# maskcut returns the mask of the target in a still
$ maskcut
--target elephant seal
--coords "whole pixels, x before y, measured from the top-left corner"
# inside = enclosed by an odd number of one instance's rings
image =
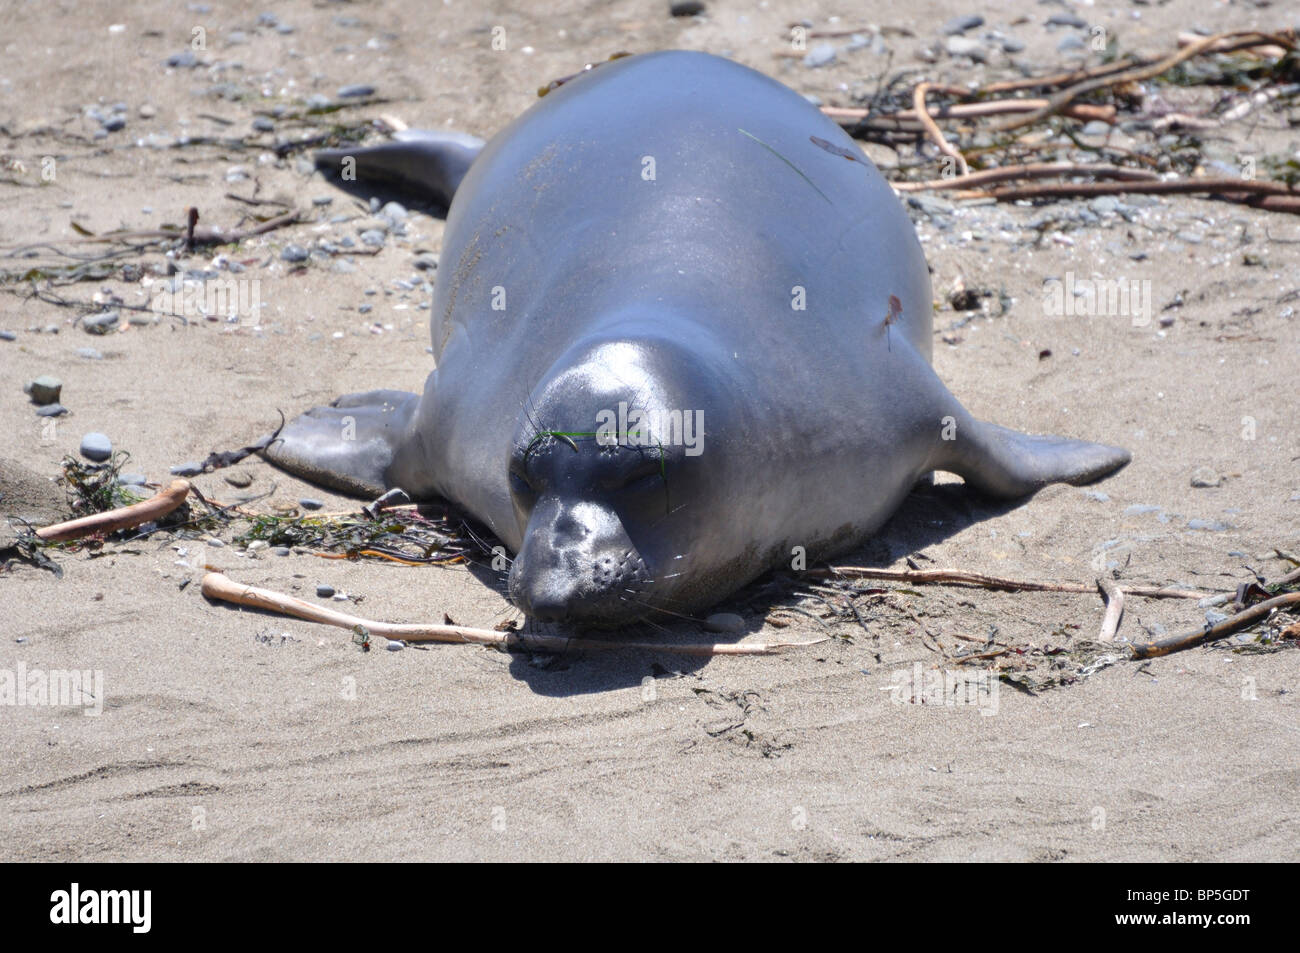
[[[524,612],[538,620],[612,624],[699,611],[802,550],[810,560],[857,548],[889,517],[919,478],[937,469],[954,472],[985,493],[1017,498],[1052,482],[1088,483],[1128,462],[1123,449],[1052,436],[1029,436],[972,418],[931,369],[932,305],[928,268],[911,224],[893,191],[845,133],[795,92],[753,70],[705,53],[662,52],[619,59],[565,83],[497,134],[455,182],[456,157],[438,161],[439,134],[418,134],[412,143],[321,155],[324,169],[351,155],[363,180],[375,156],[382,177],[421,184],[421,162],[429,163],[428,193],[453,192],[432,308],[433,369],[422,395],[383,390],[345,396],[290,423],[267,453],[272,462],[310,479],[361,495],[401,486],[413,499],[447,498],[487,525],[514,553],[508,595]],[[464,139],[447,143],[463,159]]]

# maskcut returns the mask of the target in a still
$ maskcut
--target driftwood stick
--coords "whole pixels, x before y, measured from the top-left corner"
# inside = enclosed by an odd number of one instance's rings
[[[99,533],[109,533],[120,529],[131,528],[147,522],[159,519],[179,507],[185,500],[191,487],[187,480],[177,479],[150,499],[126,506],[38,529],[35,534],[40,538],[49,541],[62,541]]]
[[[479,644],[507,649],[540,650],[562,652],[574,649],[621,650],[642,650],[701,656],[734,655],[774,655],[787,648],[814,645],[828,640],[823,639],[801,642],[780,642],[757,644],[682,644],[575,638],[561,636],[529,635],[444,624],[394,624],[369,620],[349,615],[269,590],[232,582],[223,573],[209,572],[202,581],[202,592],[207,597],[298,617],[310,621],[350,629],[362,625],[371,633],[392,640]]]
[[[939,88],[927,82],[920,82],[913,91],[913,99],[915,118],[921,123],[927,134],[943,154],[950,156],[956,161],[960,174],[964,175],[969,172],[968,164],[962,153],[949,143],[930,114],[926,106],[925,98],[927,91]]]
[[[1087,164],[1067,162],[1041,162],[1002,167],[975,172],[962,176],[955,176],[918,182],[897,182],[891,183],[896,191],[904,192],[959,189],[1011,180],[1048,177],[1062,175],[1085,175],[1129,181],[1160,181],[1159,175],[1153,172],[1108,164]]]
[[[1096,585],[1070,582],[1053,582],[1012,579],[959,570],[942,569],[920,570],[881,569],[862,567],[830,567],[826,569],[810,569],[804,574],[818,578],[840,577],[878,579],[917,583],[949,584],[1010,591],[1044,591],[1078,593],[1096,593]],[[1188,598],[1199,599],[1221,594],[1220,593],[1165,587],[1134,586],[1123,589],[1127,595],[1149,598]]]
[[[989,131],[995,133],[1008,132],[1037,122],[1059,111],[1081,95],[1105,87],[1150,79],[1163,73],[1183,62],[1208,51],[1220,53],[1271,43],[1290,49],[1295,49],[1295,42],[1287,37],[1253,31],[1233,31],[1198,39],[1155,63],[1120,72],[1088,79],[1070,86],[1051,96],[1046,106],[995,125]]]
[[[1106,603],[1106,610],[1098,637],[1098,642],[1108,642],[1115,638],[1123,612],[1125,592],[1108,579],[1098,577],[1096,584]]]
[[[955,193],[955,198],[994,198],[1002,202],[1026,199],[1072,197],[1123,194],[1188,194],[1205,193],[1219,199],[1246,204],[1269,211],[1300,213],[1300,191],[1281,183],[1225,178],[1215,178],[1144,181],[1067,183],[1006,187],[984,190],[971,190]]]
[[[1222,638],[1268,615],[1276,609],[1300,604],[1300,592],[1291,592],[1261,602],[1212,626],[1206,626],[1160,640],[1151,642],[1134,644],[1131,648],[1134,657],[1140,659],[1159,657]]]

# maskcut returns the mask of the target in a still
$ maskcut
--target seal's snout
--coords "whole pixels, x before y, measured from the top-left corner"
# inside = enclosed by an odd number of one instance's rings
[[[566,506],[553,500],[535,507],[523,543],[511,569],[508,586],[510,599],[528,615],[540,621],[607,624],[634,620],[642,614],[637,594],[650,578],[646,566],[629,540],[617,516],[605,507],[585,502]]]

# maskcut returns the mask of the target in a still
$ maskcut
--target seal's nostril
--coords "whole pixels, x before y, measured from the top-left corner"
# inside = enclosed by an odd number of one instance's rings
[[[567,601],[552,594],[543,594],[531,599],[526,609],[527,614],[542,622],[560,622],[565,620],[569,613],[569,606]]]

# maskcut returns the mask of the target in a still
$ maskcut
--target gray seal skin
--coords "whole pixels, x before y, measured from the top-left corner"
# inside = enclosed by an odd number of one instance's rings
[[[452,500],[489,527],[514,553],[508,595],[538,620],[612,624],[696,613],[803,550],[809,562],[858,548],[892,514],[917,480],[936,469],[954,472],[986,494],[1018,498],[1052,482],[1088,483],[1129,461],[1123,449],[1059,437],[1026,435],[972,418],[931,369],[932,305],[928,268],[910,222],[890,187],[843,132],[799,95],[758,72],[708,54],[668,51],[626,58],[593,69],[551,93],[489,141],[457,184],[439,161],[425,189],[452,191],[430,327],[436,366],[420,396],[389,390],[350,395],[292,421],[266,455],[276,464],[319,482],[362,495],[400,486],[415,499]],[[652,417],[656,425],[594,434],[621,402]],[[670,428],[673,410],[704,425],[694,448]],[[397,163],[408,181],[420,179],[413,152]],[[437,152],[438,134],[424,134],[412,148]],[[367,149],[354,150],[359,177],[368,176]],[[389,143],[380,177],[403,147]]]

